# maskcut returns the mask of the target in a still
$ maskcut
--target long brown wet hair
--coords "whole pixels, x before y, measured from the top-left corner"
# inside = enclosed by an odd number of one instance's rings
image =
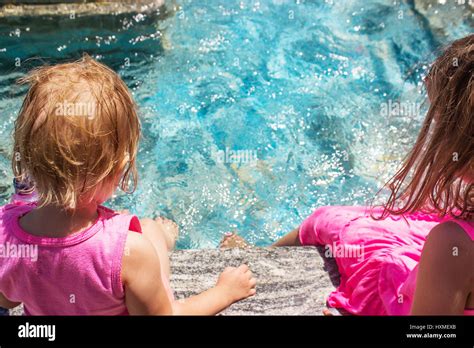
[[[433,63],[425,80],[430,106],[413,149],[409,153],[398,171],[385,186],[389,191],[390,195],[379,218],[384,218],[389,215],[401,215],[415,212],[434,213],[441,217],[448,216],[469,220],[474,218],[474,66],[474,35],[470,35],[452,43]]]

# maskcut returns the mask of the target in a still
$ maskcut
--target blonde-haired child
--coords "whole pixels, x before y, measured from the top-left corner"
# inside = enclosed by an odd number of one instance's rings
[[[0,307],[12,308],[23,302],[26,315],[123,315],[216,314],[234,302],[255,294],[255,279],[246,265],[235,268],[227,268],[220,276],[215,287],[188,299],[175,301],[169,285],[169,266],[168,251],[173,248],[178,231],[176,224],[163,218],[139,220],[136,216],[111,210],[101,205],[114,193],[118,186],[125,191],[133,191],[137,183],[136,159],[140,130],[140,124],[133,99],[125,84],[115,72],[87,55],[75,62],[37,68],[20,81],[30,85],[15,126],[13,168],[17,183],[32,181],[38,201],[31,203],[12,203],[0,208],[0,244],[23,248],[37,248],[37,259],[15,255],[3,260],[0,266]]]

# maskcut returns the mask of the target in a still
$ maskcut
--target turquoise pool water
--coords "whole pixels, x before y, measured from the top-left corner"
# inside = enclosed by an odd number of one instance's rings
[[[133,92],[140,108],[144,132],[139,155],[140,185],[133,195],[118,194],[107,204],[115,208],[127,208],[141,216],[165,215],[177,221],[181,228],[180,248],[216,247],[224,231],[235,230],[257,245],[266,245],[294,227],[316,207],[329,204],[364,204],[394,169],[414,139],[424,111],[421,79],[437,49],[451,40],[472,32],[473,22],[470,13],[451,2],[424,10],[414,1],[242,1],[170,1],[167,14],[145,14],[91,17],[52,17],[13,19],[0,19],[0,204],[6,203],[12,192],[9,159],[12,125],[25,90],[13,85],[15,80],[30,68],[41,63],[35,56],[50,62],[79,57],[84,50],[119,71]]]

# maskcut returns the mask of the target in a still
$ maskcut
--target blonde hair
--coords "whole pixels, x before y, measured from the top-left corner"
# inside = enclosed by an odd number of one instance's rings
[[[386,185],[390,192],[390,196],[384,207],[382,218],[389,214],[398,215],[419,211],[436,214],[440,216],[451,216],[463,219],[472,219],[474,215],[474,57],[474,35],[470,35],[452,43],[433,64],[425,80],[430,103],[430,107],[416,142],[399,171]]]
[[[81,59],[74,62],[36,68],[17,82],[30,85],[14,127],[14,154],[12,160],[13,171],[16,179],[21,182],[31,179],[37,192],[39,206],[54,205],[73,210],[81,204],[91,202],[98,191],[105,185],[115,184],[118,178],[120,188],[127,192],[135,190],[137,182],[136,157],[140,132],[140,124],[133,99],[125,84],[115,72],[106,66],[86,55]]]

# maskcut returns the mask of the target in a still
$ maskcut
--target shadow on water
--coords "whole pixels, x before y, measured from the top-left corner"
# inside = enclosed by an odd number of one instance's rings
[[[53,64],[67,60],[79,59],[85,52],[118,71],[124,67],[138,63],[142,64],[164,54],[164,29],[159,25],[162,21],[173,14],[170,9],[159,12],[143,13],[129,13],[113,15],[93,15],[72,17],[62,16],[6,17],[0,23],[0,74],[4,77],[0,79],[0,97],[6,86],[12,86],[18,77],[35,67],[45,64]],[[10,90],[9,96],[14,97],[22,91]],[[124,75],[126,82],[129,77]]]

